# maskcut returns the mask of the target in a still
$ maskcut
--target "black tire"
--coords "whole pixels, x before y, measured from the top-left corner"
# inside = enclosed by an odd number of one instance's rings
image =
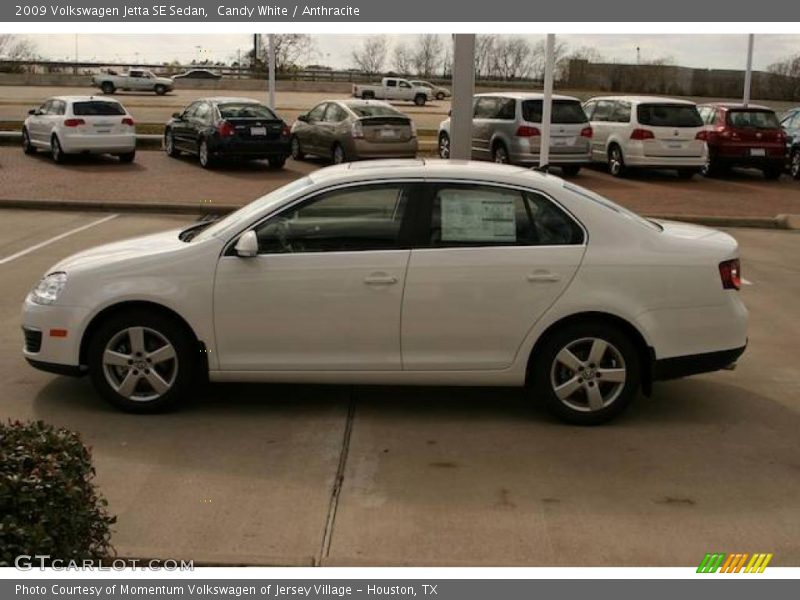
[[[446,132],[442,132],[439,136],[438,143],[438,153],[440,158],[445,159],[450,159],[450,140],[449,136]]]
[[[609,147],[608,154],[608,166],[610,174],[615,177],[623,177],[627,174],[627,169],[625,165],[624,158],[621,148],[617,144],[613,144]]]
[[[201,167],[205,169],[209,169],[214,168],[216,161],[209,148],[205,137],[198,142],[198,159]]]
[[[581,425],[595,425],[605,422],[621,413],[635,398],[640,388],[641,376],[641,360],[634,343],[625,332],[610,324],[595,320],[573,322],[552,332],[537,345],[530,367],[529,380],[534,395],[544,400],[546,408],[554,415],[565,422]],[[579,365],[573,368],[565,366],[560,357],[569,355],[559,354],[568,348]],[[607,344],[603,353],[598,353],[600,360],[596,363],[591,355],[595,339]],[[589,404],[590,393],[596,402],[594,407]],[[562,397],[555,391],[558,385]],[[623,381],[617,380],[623,375]]]
[[[172,318],[156,311],[135,308],[127,311],[115,313],[99,325],[89,341],[87,357],[90,377],[99,394],[112,405],[125,411],[136,413],[149,413],[162,412],[173,408],[188,396],[201,371],[197,343],[192,334],[183,325]],[[119,366],[106,365],[103,360],[107,347],[119,348],[117,341],[124,346],[128,339],[128,353],[120,356],[120,362],[126,362],[121,357],[129,355],[133,362]],[[153,358],[148,362],[147,351],[160,348],[159,339],[166,340],[173,350],[174,358],[159,362]],[[133,351],[132,337],[124,332],[133,328],[142,328],[145,353],[137,357]],[[159,395],[148,380],[154,374],[170,385]],[[130,396],[120,394],[128,376],[136,382]],[[112,381],[119,384],[118,389],[112,386]],[[156,397],[147,398],[148,391]]]
[[[562,175],[569,177],[573,177],[578,175],[581,169],[581,165],[565,165],[561,167]]]
[[[177,148],[175,144],[174,138],[174,134],[171,129],[165,130],[164,141],[164,149],[166,153],[169,157],[178,157],[181,153]]]
[[[288,157],[284,156],[278,157],[272,157],[268,159],[269,165],[272,168],[278,169],[282,169],[286,162]]]
[[[296,135],[291,138],[291,152],[293,160],[302,160],[305,158],[305,154],[302,150],[299,139]]]
[[[51,138],[51,155],[54,161],[59,164],[63,164],[66,160],[66,156],[62,148],[58,137],[54,134]]]
[[[417,94],[414,98],[414,104],[418,106],[423,106],[426,104],[427,98],[424,94]]]
[[[438,92],[435,97],[436,97],[436,100],[441,101],[445,99],[445,95],[444,92]]]
[[[507,148],[503,142],[497,142],[492,146],[491,156],[492,162],[500,164],[510,164],[510,160]]]
[[[117,155],[121,163],[132,163],[135,159],[136,154],[135,150],[130,152]]]
[[[770,180],[777,180],[781,177],[783,170],[782,166],[779,165],[775,166],[771,166],[763,168],[763,174],[765,179]]]
[[[116,89],[113,83],[109,81],[108,81],[101,83],[101,90],[103,94],[113,94],[116,90]]]
[[[792,178],[796,180],[800,178],[800,148],[795,148],[791,154],[789,172]]]
[[[27,128],[23,127],[22,132],[22,148],[24,153],[28,155],[36,154],[37,150],[32,144],[30,140],[29,134]]]
[[[158,95],[165,95],[167,91],[167,87],[161,84],[159,84],[154,87],[154,92]]]
[[[331,160],[333,164],[340,164],[344,163],[348,161],[344,148],[338,143],[333,146],[331,154]]]
[[[690,180],[699,172],[698,169],[692,168],[682,168],[677,170],[677,175],[679,179],[686,180]]]

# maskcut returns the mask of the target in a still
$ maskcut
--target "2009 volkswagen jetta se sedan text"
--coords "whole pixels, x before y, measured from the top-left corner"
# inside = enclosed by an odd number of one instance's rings
[[[524,386],[560,418],[582,424],[599,423],[621,412],[639,392],[649,393],[652,382],[732,366],[746,347],[747,312],[739,296],[740,272],[737,242],[727,234],[697,225],[646,220],[594,193],[553,176],[517,167],[472,162],[400,160],[355,163],[322,169],[273,192],[218,221],[114,243],[79,253],[53,266],[25,300],[22,317],[26,358],[35,367],[63,374],[89,374],[101,395],[119,408],[139,412],[163,411],[190,395],[194,384],[205,380],[220,381]]]

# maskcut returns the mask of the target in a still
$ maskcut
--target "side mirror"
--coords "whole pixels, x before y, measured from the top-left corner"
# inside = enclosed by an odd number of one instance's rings
[[[28,115],[37,115],[38,113],[38,109],[29,109],[28,111]]]
[[[173,114],[172,112],[172,118],[179,120],[182,120],[183,116],[183,114],[178,112],[174,112]]]
[[[234,248],[238,256],[243,258],[254,257],[258,254],[258,240],[255,231],[249,230],[240,236]]]
[[[298,122],[299,121],[308,123],[309,122],[309,118],[307,114],[302,114],[297,117]]]

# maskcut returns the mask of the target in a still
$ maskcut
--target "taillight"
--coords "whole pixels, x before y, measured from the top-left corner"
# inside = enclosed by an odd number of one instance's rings
[[[219,123],[217,128],[218,134],[222,137],[232,137],[235,133],[235,127],[229,122],[224,120]]]
[[[281,135],[284,137],[288,137],[290,135],[291,131],[288,125],[284,124],[281,131]]]
[[[64,122],[64,126],[69,127],[75,127],[86,124],[84,119],[73,118],[69,118],[71,119],[66,119]]]
[[[785,142],[787,137],[784,131],[780,130],[776,132],[776,138],[778,142]]]
[[[592,138],[593,136],[593,129],[590,127],[585,127],[581,130],[580,135],[581,137]]]
[[[635,140],[643,140],[656,138],[653,132],[649,130],[645,129],[638,128],[633,130],[630,136],[630,139]]]
[[[135,124],[133,119],[129,117],[126,117],[122,119],[122,124],[125,125],[133,127]]]
[[[719,264],[719,270],[722,282],[723,289],[730,289],[739,290],[741,285],[741,271],[739,259],[731,259],[733,260],[724,261]]]
[[[363,126],[361,121],[354,121],[351,127],[351,134],[353,138],[364,138]]]
[[[540,136],[540,130],[535,127],[524,125],[519,126],[515,134],[518,137],[531,137]]]
[[[696,140],[707,141],[709,138],[709,132],[705,130],[702,130],[697,133],[695,138]]]

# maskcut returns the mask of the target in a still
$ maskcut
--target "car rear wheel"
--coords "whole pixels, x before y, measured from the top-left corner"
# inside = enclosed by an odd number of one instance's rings
[[[581,165],[566,165],[561,167],[562,174],[565,176],[572,177],[578,175],[581,169]]]
[[[772,166],[763,168],[763,174],[766,180],[776,180],[780,178],[783,170],[782,166],[778,165],[779,166]]]
[[[32,144],[30,139],[29,134],[26,128],[22,128],[22,147],[25,154],[36,154],[36,148]]]
[[[64,162],[66,158],[59,140],[57,136],[53,135],[51,139],[51,155],[54,161],[59,164]]]
[[[418,106],[424,106],[426,103],[427,99],[425,95],[423,94],[417,94],[414,98],[414,104]]]
[[[113,94],[115,91],[115,87],[113,83],[109,82],[103,82],[101,85],[101,91],[105,94]]]
[[[208,169],[214,167],[214,159],[211,153],[206,140],[202,139],[199,143],[198,150],[198,156],[201,167]]]
[[[439,137],[438,146],[438,153],[440,158],[445,159],[450,159],[450,141],[449,137],[447,133],[441,133]]]
[[[167,90],[166,86],[159,84],[154,87],[154,90],[157,95],[162,95],[166,94]]]
[[[639,390],[641,373],[640,359],[634,344],[625,333],[612,325],[599,321],[583,321],[570,324],[557,330],[543,341],[534,358],[530,380],[533,384],[534,393],[542,395],[548,410],[560,419],[573,424],[590,425],[602,423],[621,413],[635,397]]]
[[[625,175],[626,169],[622,152],[618,145],[614,145],[609,149],[608,160],[608,166],[610,174],[615,177],[621,177]]]
[[[301,148],[299,140],[297,136],[293,136],[291,140],[291,155],[294,160],[303,160],[305,157],[305,155]]]
[[[791,176],[795,179],[800,179],[800,148],[795,148],[791,154],[790,171]]]
[[[280,157],[273,157],[268,159],[269,165],[270,167],[278,169],[282,169],[286,163],[287,157],[282,156]]]
[[[119,154],[118,157],[120,161],[120,162],[127,163],[132,163],[134,160],[136,155],[135,150],[130,152],[126,153]]]
[[[445,99],[445,94],[442,92],[438,92],[436,95],[436,99],[439,101],[441,101]]]
[[[142,413],[163,411],[173,407],[188,394],[199,372],[195,342],[192,335],[173,319],[156,312],[138,309],[116,314],[100,325],[90,340],[88,350],[88,361],[90,377],[95,387],[102,397],[113,405],[126,411]]]
[[[495,144],[492,150],[492,158],[493,162],[500,164],[509,164],[509,157],[507,149],[503,143],[499,142],[500,143]]]
[[[345,152],[343,148],[340,144],[335,144],[332,151],[332,160],[333,164],[341,164],[347,161],[347,156],[346,158]]]

